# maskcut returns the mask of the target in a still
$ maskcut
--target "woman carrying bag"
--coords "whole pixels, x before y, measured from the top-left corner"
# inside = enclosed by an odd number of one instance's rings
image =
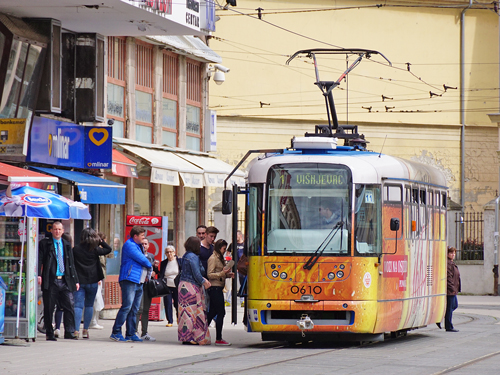
[[[221,238],[215,243],[214,252],[208,260],[208,268],[207,273],[211,286],[208,290],[208,292],[210,299],[210,307],[207,320],[208,326],[216,316],[216,340],[215,345],[222,346],[228,346],[232,344],[222,339],[222,331],[225,312],[225,304],[223,291],[226,278],[233,278],[235,274],[231,271],[231,267],[226,266],[224,256],[227,246],[227,242]]]
[[[93,307],[96,294],[98,290],[98,282],[104,278],[99,256],[109,254],[112,250],[110,246],[101,240],[96,231],[90,228],[85,228],[81,234],[81,240],[79,244],[73,248],[74,261],[77,274],[80,281],[80,287],[78,291],[74,292],[75,328],[75,336],[79,336],[79,329],[83,313],[84,319],[84,324],[82,336],[85,340],[89,338],[88,330],[93,314]]]

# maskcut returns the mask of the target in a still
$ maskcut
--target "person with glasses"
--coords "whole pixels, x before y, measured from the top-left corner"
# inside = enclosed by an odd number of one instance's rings
[[[174,322],[173,317],[173,306],[175,309],[177,321],[178,321],[178,290],[175,281],[182,267],[182,259],[177,258],[175,246],[169,245],[165,249],[165,254],[166,258],[161,262],[159,275],[165,279],[170,290],[170,294],[168,294],[163,297],[167,322],[166,327],[172,327]]]

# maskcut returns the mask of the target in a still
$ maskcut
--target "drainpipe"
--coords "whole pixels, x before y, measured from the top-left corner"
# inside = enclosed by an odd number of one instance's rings
[[[465,14],[467,10],[471,8],[473,0],[469,0],[469,5],[462,10],[460,18],[461,35],[460,38],[460,84],[461,88],[460,95],[460,112],[461,134],[461,184],[460,197],[462,216],[464,215],[465,197]]]
[[[496,198],[495,203],[495,220],[494,243],[494,266],[493,270],[494,276],[494,295],[498,295],[498,281],[499,277],[498,268],[498,253],[499,233],[498,229],[499,223],[499,212],[500,196]]]

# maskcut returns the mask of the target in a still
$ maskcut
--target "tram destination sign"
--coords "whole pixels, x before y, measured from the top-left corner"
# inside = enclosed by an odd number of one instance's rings
[[[350,179],[348,170],[341,168],[310,168],[304,169],[300,168],[290,168],[288,169],[275,170],[271,185],[275,185],[279,188],[333,188],[346,187]]]

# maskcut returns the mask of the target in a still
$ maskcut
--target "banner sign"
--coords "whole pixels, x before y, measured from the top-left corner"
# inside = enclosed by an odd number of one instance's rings
[[[42,163],[60,166],[88,169],[111,169],[112,165],[112,127],[108,126],[97,127],[93,126],[84,126],[41,117],[34,117],[30,137],[27,161]]]
[[[19,156],[24,156],[23,151],[23,146],[25,134],[26,119],[0,119],[0,155]]]

